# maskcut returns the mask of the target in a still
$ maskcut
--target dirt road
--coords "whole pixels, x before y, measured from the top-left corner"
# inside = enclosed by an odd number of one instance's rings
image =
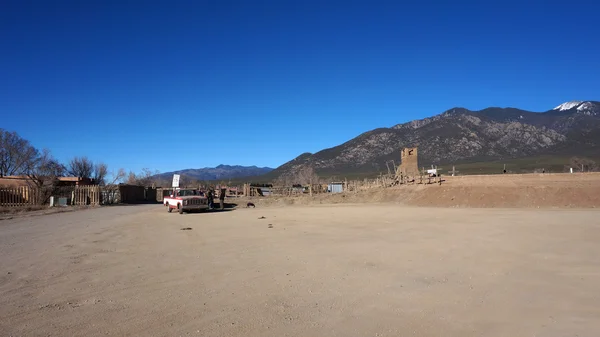
[[[0,221],[0,336],[409,336],[600,336],[600,212],[596,210],[450,209],[413,208],[387,204],[347,205],[256,208],[209,214],[168,214],[162,206],[125,206]]]

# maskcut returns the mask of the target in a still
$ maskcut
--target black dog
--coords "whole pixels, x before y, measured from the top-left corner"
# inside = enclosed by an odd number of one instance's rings
[[[247,204],[247,208],[251,207],[255,208],[255,206],[252,202],[248,202]]]

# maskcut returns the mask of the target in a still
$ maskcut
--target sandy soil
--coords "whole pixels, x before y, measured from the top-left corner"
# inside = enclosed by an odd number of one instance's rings
[[[443,184],[412,184],[383,189],[379,188],[373,188],[357,193],[327,194],[289,198],[276,197],[262,198],[255,197],[250,200],[262,206],[279,205],[304,205],[350,203],[375,203],[388,202],[411,206],[465,208],[600,208],[600,173],[586,173],[582,174],[535,174],[471,176],[444,176]]]
[[[414,336],[599,336],[600,328],[600,210],[474,209],[420,208],[390,204],[346,205],[271,207],[202,214],[169,214],[159,205],[113,207],[0,221],[0,336]]]

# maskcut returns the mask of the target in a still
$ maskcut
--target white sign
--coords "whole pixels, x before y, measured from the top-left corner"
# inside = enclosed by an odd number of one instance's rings
[[[175,187],[179,187],[179,185],[180,175],[176,174],[174,174],[173,177],[172,187],[177,188]]]

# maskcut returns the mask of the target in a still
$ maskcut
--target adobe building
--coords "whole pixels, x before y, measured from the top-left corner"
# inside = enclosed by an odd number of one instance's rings
[[[30,185],[30,178],[26,176],[5,176],[0,178],[0,186],[7,187],[22,187]],[[58,177],[58,186],[75,186],[94,185],[96,184],[93,179],[80,177]]]
[[[5,177],[0,177],[0,186],[3,187],[12,187],[10,188],[28,186],[27,181],[28,183],[28,178],[24,176],[3,176]]]
[[[58,177],[58,185],[61,186],[79,186],[92,185],[96,185],[95,181],[93,179],[82,177]]]
[[[397,176],[412,176],[414,177],[419,175],[418,160],[418,151],[416,146],[411,148],[403,148],[401,151],[401,163],[399,167],[398,166]]]

